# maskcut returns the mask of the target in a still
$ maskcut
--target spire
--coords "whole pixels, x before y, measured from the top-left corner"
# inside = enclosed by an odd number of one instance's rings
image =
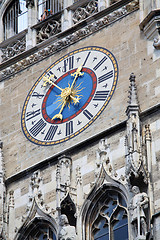
[[[136,77],[133,72],[132,74],[131,72],[130,76],[129,81],[130,79],[130,83],[129,90],[130,88],[129,93],[128,99],[129,97],[128,106],[126,112],[126,113],[129,117],[130,113],[134,111],[134,112],[137,111],[139,112],[139,106],[137,94],[137,89],[135,81],[135,77]]]
[[[127,124],[127,132],[125,144],[126,148],[126,176],[130,182],[134,183],[134,181],[142,176],[143,176],[143,180],[146,184],[147,180],[147,173],[145,167],[145,156],[143,155],[143,151],[142,151],[144,146],[142,144],[141,124],[140,117],[140,111],[137,94],[137,89],[135,80],[135,76],[132,72],[129,79],[130,80],[130,84],[129,89],[130,89],[129,94],[129,98],[128,105],[126,111],[127,117],[128,115]]]

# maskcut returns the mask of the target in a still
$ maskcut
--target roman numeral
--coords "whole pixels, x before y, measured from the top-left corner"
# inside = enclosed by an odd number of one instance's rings
[[[73,133],[73,121],[69,121],[71,122],[66,123],[66,136],[67,136]]]
[[[107,57],[106,56],[102,58],[102,60],[92,69],[97,70],[107,59]]]
[[[52,127],[51,125],[44,139],[45,140],[52,140],[58,128],[58,126],[56,126],[52,125]]]
[[[94,100],[101,101],[105,101],[109,93],[109,91],[97,91],[93,99]]]
[[[88,59],[91,52],[90,51],[87,55],[87,56],[83,64],[83,67],[85,65]]]
[[[87,110],[84,110],[83,113],[89,120],[94,116]]]
[[[27,121],[39,115],[40,113],[40,109],[37,109],[39,110],[27,112],[26,115],[26,121]]]
[[[74,56],[72,56],[64,60],[63,72],[66,72],[68,67],[69,70],[73,69],[74,63]]]
[[[35,137],[39,134],[46,125],[47,123],[44,122],[43,119],[41,119],[29,130],[31,134]]]
[[[33,92],[32,97],[36,97],[36,98],[40,99],[44,97],[44,94],[41,94],[37,92]]]
[[[111,70],[111,71],[103,75],[98,78],[98,83],[100,83],[109,79],[112,77],[113,77],[113,70]]]
[[[52,71],[50,71],[45,74],[49,77],[50,77],[54,75],[54,78],[57,79],[57,78]]]

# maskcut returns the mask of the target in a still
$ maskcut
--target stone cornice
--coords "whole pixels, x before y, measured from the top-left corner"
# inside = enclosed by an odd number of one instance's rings
[[[107,8],[100,12],[96,13],[90,17],[76,24],[72,27],[63,32],[59,33],[45,41],[36,45],[36,46],[6,61],[0,65],[1,74],[0,77],[0,81],[4,80],[13,75],[48,57],[65,48],[98,31],[112,24],[120,19],[125,16],[126,16],[137,9],[133,8],[133,11],[131,10],[127,11],[126,5],[133,1],[129,0],[125,0],[116,3]]]

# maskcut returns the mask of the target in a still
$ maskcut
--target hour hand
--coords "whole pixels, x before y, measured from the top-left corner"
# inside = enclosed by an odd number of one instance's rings
[[[55,118],[59,118],[62,122],[63,116],[62,114],[61,114],[67,102],[65,99],[60,110],[58,114],[54,115],[55,116],[51,119],[54,120]]]

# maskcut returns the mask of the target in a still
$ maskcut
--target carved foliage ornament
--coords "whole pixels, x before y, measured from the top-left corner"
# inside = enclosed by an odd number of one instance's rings
[[[75,24],[81,21],[95,13],[98,12],[98,0],[92,0],[94,1],[90,1],[86,6],[82,7],[80,7],[77,9],[76,10],[73,15],[73,19],[72,17],[74,24]]]
[[[37,41],[38,43],[43,41],[56,34],[60,32],[61,32],[61,21],[52,20],[48,22],[39,29],[37,33]]]
[[[25,51],[26,47],[26,40],[24,36],[23,38],[19,39],[15,42],[9,45],[5,48],[1,48],[2,54],[2,62],[6,61],[11,58]]]

